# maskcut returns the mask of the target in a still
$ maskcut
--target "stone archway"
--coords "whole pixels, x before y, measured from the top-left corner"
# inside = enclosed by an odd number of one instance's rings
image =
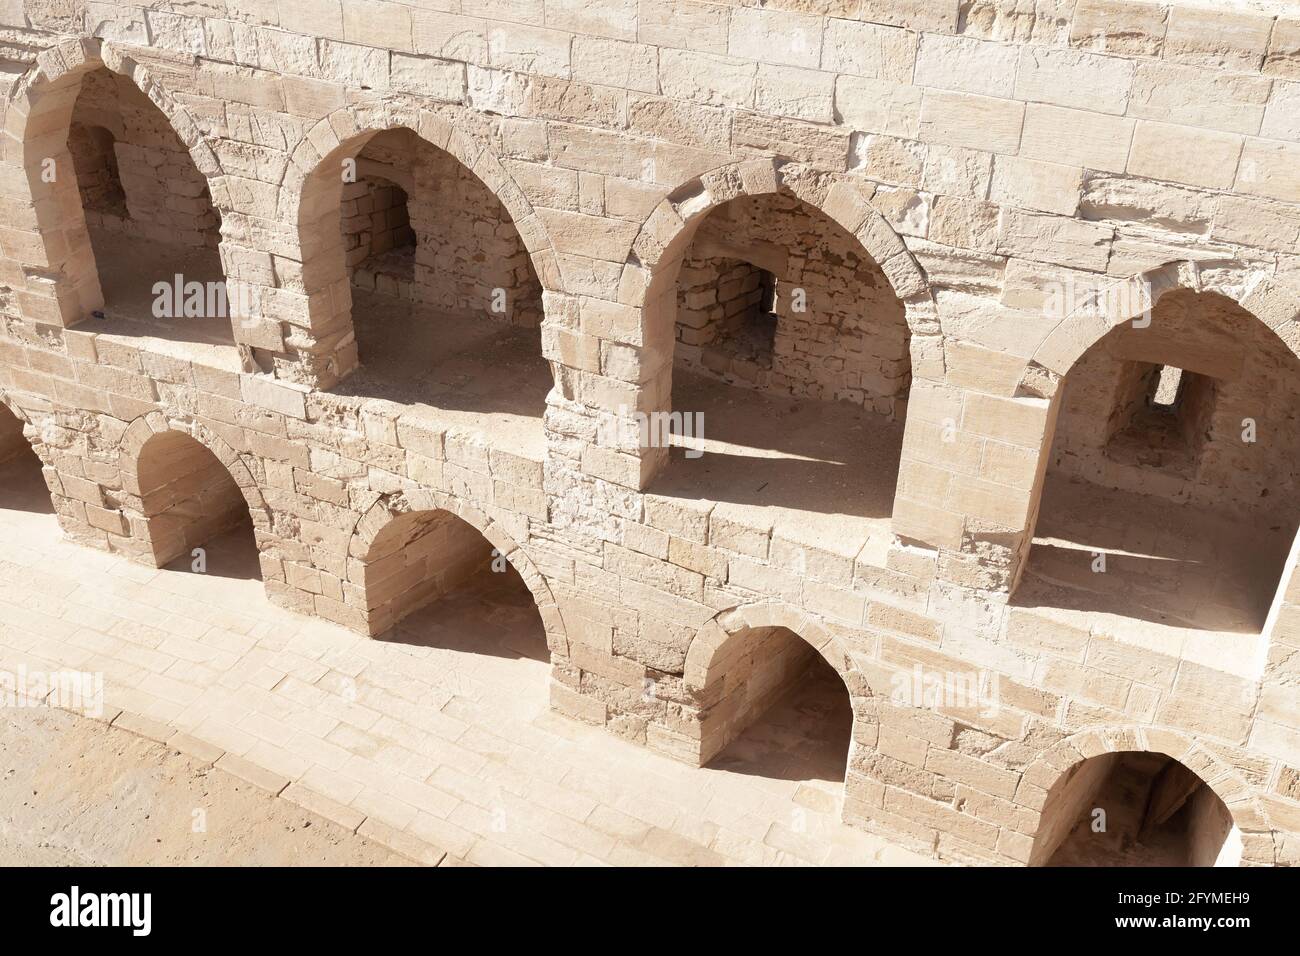
[[[1107,774],[1119,754],[1136,753],[1159,755],[1177,763],[1186,773],[1171,780],[1168,789],[1177,797],[1181,782],[1200,783],[1223,805],[1240,837],[1240,863],[1271,866],[1275,861],[1274,835],[1252,788],[1237,770],[1193,739],[1165,728],[1124,726],[1095,728],[1073,734],[1037,758],[1025,770],[1016,802],[1035,810],[1039,814],[1028,865],[1042,865],[1048,861],[1084,813],[1090,812],[1106,782]],[[1197,849],[1204,866],[1206,858],[1212,860],[1217,847]],[[1216,804],[1204,799],[1203,815]],[[1227,834],[1215,831],[1214,838],[1222,842]],[[1167,810],[1175,802],[1166,798],[1162,802]],[[1202,830],[1214,829],[1214,824],[1200,826]]]
[[[845,554],[890,541],[912,381],[942,379],[939,321],[927,279],[906,245],[872,204],[877,186],[863,179],[778,159],[755,160],[719,167],[680,186],[656,207],[632,242],[626,269],[644,286],[636,328],[624,337],[635,350],[634,400],[617,409],[605,407],[598,440],[637,461],[637,488],[672,497],[703,498],[736,508],[747,527],[779,526],[779,535],[802,533],[834,539]],[[734,327],[767,274],[774,278],[774,306],[745,332]],[[754,329],[767,335],[757,349]]]
[[[1065,314],[1035,351],[1016,388],[1018,403],[1042,416],[1043,434],[1012,590],[1020,600],[1084,610],[1099,608],[1158,625],[1221,631],[1242,647],[1239,656],[1249,657],[1289,569],[1298,516],[1288,511],[1296,482],[1289,436],[1300,398],[1289,385],[1300,366],[1300,291],[1263,268],[1232,260],[1174,262],[1102,288],[1063,296]],[[1109,576],[1084,573],[1099,553],[1116,563]],[[1189,596],[1182,604],[1159,597],[1161,589]],[[1053,599],[1041,593],[1065,586],[1069,592]],[[1228,571],[1241,577],[1219,582]]]
[[[21,143],[22,176],[30,192],[31,204],[16,210],[20,226],[30,233],[30,242],[17,246],[25,251],[21,266],[29,280],[18,296],[25,319],[67,327],[77,323],[102,306],[104,301],[67,143],[73,108],[84,76],[99,68],[127,78],[160,110],[183,145],[199,174],[212,184],[224,176],[217,154],[189,112],[153,79],[146,67],[109,41],[85,39],[62,42],[38,55],[35,66],[22,78],[10,108],[16,122],[12,133]],[[49,176],[50,165],[69,174]]]
[[[271,512],[251,471],[236,450],[208,429],[171,422],[160,412],[151,412],[134,420],[121,437],[119,459],[125,495],[124,510],[130,533],[131,556],[161,567],[248,520],[253,534],[270,532]]]
[[[419,148],[438,158],[446,158],[456,172],[462,173],[499,204],[517,237],[527,263],[542,288],[554,288],[558,275],[549,236],[529,200],[490,150],[460,127],[472,127],[476,114],[447,107],[439,110],[422,109],[418,103],[391,98],[342,108],[317,122],[293,151],[280,194],[278,215],[296,226],[302,264],[305,316],[311,335],[307,358],[309,376],[321,387],[329,387],[349,374],[361,360],[353,318],[348,272],[341,249],[339,219],[345,180],[344,163],[351,163],[354,171],[360,154],[372,141],[408,130]],[[467,123],[455,122],[461,114]]]
[[[672,358],[658,353],[666,349],[671,353],[672,313],[675,305],[671,297],[680,260],[702,222],[717,208],[736,199],[787,192],[821,213],[856,238],[868,257],[880,267],[903,306],[912,340],[913,370],[927,378],[935,371],[933,350],[939,331],[937,313],[925,274],[902,240],[872,204],[876,186],[866,180],[820,170],[806,164],[771,158],[725,164],[680,185],[654,208],[632,242],[628,264],[642,271],[644,286],[640,336],[642,349],[651,351],[642,365],[655,367]]]
[[[885,272],[899,298],[918,307],[918,314],[910,322],[916,335],[927,332],[923,303],[931,300],[925,275],[899,236],[871,204],[876,186],[868,181],[817,169],[807,164],[772,158],[725,164],[680,185],[654,208],[631,245],[632,261],[651,271],[671,260],[689,243],[690,232],[713,208],[739,197],[761,195],[788,190],[818,209],[860,240],[867,253]]]
[[[357,522],[348,545],[349,582],[353,585],[353,629],[373,635],[383,631],[419,605],[395,608],[381,621],[372,620],[372,595],[367,594],[367,564],[377,542],[393,524],[417,515],[447,515],[471,530],[493,550],[491,557],[503,559],[518,574],[531,596],[542,621],[548,647],[553,653],[563,656],[569,651],[564,622],[547,581],[527,553],[507,532],[503,526],[478,509],[448,494],[421,489],[412,489],[387,495],[375,502]],[[465,536],[453,531],[457,542],[466,543]],[[410,542],[402,541],[398,548]]]
[[[1233,260],[1179,260],[1115,282],[1100,290],[1082,290],[1077,297],[1065,296],[1066,312],[1034,351],[1016,389],[1017,397],[1050,399],[1054,396],[1062,378],[1086,351],[1117,326],[1153,309],[1165,295],[1178,289],[1221,294],[1254,315],[1300,356],[1300,289],[1274,276],[1270,269]]]
[[[817,754],[817,763],[843,777],[852,758],[853,689],[856,685],[846,650],[832,632],[805,612],[782,601],[743,605],[720,613],[700,628],[688,648],[683,675],[683,689],[689,704],[688,712],[692,726],[691,739],[698,747],[689,757],[703,766],[715,758],[775,707],[796,692],[807,691],[813,679],[821,682],[803,707],[822,713],[828,723],[840,724],[827,739],[820,732],[826,728],[803,726],[811,746],[826,752]]]

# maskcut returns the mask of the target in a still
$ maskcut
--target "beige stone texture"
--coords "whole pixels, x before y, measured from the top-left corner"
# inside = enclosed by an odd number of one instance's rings
[[[32,0],[4,5],[4,142],[0,162],[0,481],[21,480],[46,522],[5,507],[0,522],[47,536],[0,569],[0,666],[37,658],[100,668],[119,708],[220,754],[232,771],[424,856],[488,863],[843,863],[921,857],[971,864],[1300,864],[1300,588],[1293,576],[1300,397],[1300,30],[1293,15],[1130,0],[1016,4],[932,0],[743,4],[680,0],[465,0],[438,10],[383,0],[303,0],[278,5],[278,20],[206,3],[154,11],[106,0],[71,18]],[[1100,799],[1117,801],[1113,836],[1088,842],[1080,816]],[[200,572],[242,534],[241,578]],[[786,804],[817,811],[815,833],[790,828]],[[1150,792],[1174,823],[1146,819]],[[523,822],[500,837],[494,810]]]

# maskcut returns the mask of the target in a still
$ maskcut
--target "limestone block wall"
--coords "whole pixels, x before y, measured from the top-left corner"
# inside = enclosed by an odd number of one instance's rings
[[[1067,378],[1052,456],[1054,469],[1106,485],[1200,505],[1210,504],[1294,525],[1297,515],[1289,502],[1296,474],[1282,463],[1300,453],[1300,435],[1295,426],[1300,409],[1300,387],[1295,356],[1258,321],[1227,299],[1201,299],[1184,292],[1164,297],[1152,312],[1152,327],[1159,330],[1158,344],[1146,329],[1128,328],[1089,349]],[[1190,407],[1180,408],[1168,457],[1176,467],[1149,467],[1165,460],[1148,454],[1145,461],[1136,457],[1139,445],[1154,449],[1153,442],[1130,432],[1135,412],[1144,405],[1146,383],[1135,376],[1158,359],[1191,374],[1183,399]],[[1126,429],[1130,430],[1118,449],[1112,439]]]
[[[356,269],[370,259],[404,247],[414,247],[415,238],[411,230],[405,192],[397,185],[379,177],[365,177],[357,182],[345,185],[342,198],[341,216],[347,262],[355,285],[357,281]],[[403,297],[410,298],[410,278],[406,282]]]
[[[342,229],[346,259],[355,284],[384,291],[388,287],[372,270],[354,271],[366,259],[400,247],[414,245],[413,266],[409,274],[395,275],[397,295],[432,306],[445,314],[466,318],[494,318],[532,326],[540,321],[540,288],[518,232],[496,197],[454,158],[420,140],[411,130],[389,130],[371,139],[357,158],[356,172],[361,181],[343,184]],[[391,267],[380,267],[379,273],[394,274]]]
[[[689,278],[679,278],[677,363],[734,382],[748,382],[779,393],[860,404],[882,414],[894,414],[896,400],[905,398],[911,375],[904,309],[878,266],[860,253],[856,238],[789,195],[772,194],[752,199],[738,199],[712,212],[697,234],[682,267]],[[703,355],[693,350],[684,329],[699,329],[710,342],[718,338],[715,323],[738,320],[738,310],[756,304],[762,290],[754,281],[721,273],[718,263],[741,262],[744,254],[763,261],[751,264],[771,274],[775,281],[774,313],[777,319],[770,357],[770,374],[762,374],[751,360],[720,369],[716,348]],[[712,262],[715,275],[696,275]],[[721,307],[717,315],[707,314],[711,306]]]
[[[196,168],[168,120],[141,90],[124,77],[104,71],[90,73],[77,95],[72,122],[79,135],[69,137],[68,144],[84,207],[95,211],[94,224],[118,232],[158,241],[198,247],[216,247],[219,238],[217,214],[213,208],[206,181]]]
[[[125,195],[121,182],[112,133],[101,126],[90,126],[74,123],[69,132],[68,146],[74,165],[83,208],[89,224],[110,228],[121,228],[126,215]]]
[[[283,605],[369,633],[384,615],[367,597],[367,556],[386,525],[411,512],[450,512],[474,528],[522,574],[547,625],[555,709],[682,760],[706,755],[705,702],[753,634],[784,627],[818,651],[843,679],[855,713],[843,817],[955,860],[1024,864],[1059,822],[1047,795],[1071,768],[1102,754],[1134,750],[1169,754],[1197,773],[1230,810],[1248,864],[1300,861],[1300,638],[1294,550],[1260,634],[1181,633],[1178,640],[1137,638],[1111,620],[1016,603],[1056,436],[1071,431],[1063,395],[1090,349],[1167,297],[1223,297],[1250,315],[1263,340],[1300,349],[1300,138],[1293,121],[1300,70],[1300,24],[1289,14],[1117,0],[1025,9],[1012,1],[830,4],[822,13],[779,0],[762,8],[680,0],[484,4],[465,0],[451,13],[386,0],[293,2],[235,11],[164,11],[106,2],[84,10],[33,0],[6,11],[0,37],[7,59],[0,215],[0,397],[27,425],[63,528],[74,540],[152,561],[145,508],[129,485],[142,449],[157,432],[190,433],[226,467],[254,524],[268,596]],[[886,536],[865,546],[786,529],[717,501],[653,493],[668,449],[626,442],[606,420],[671,409],[681,267],[714,211],[737,199],[810,206],[852,238],[902,308],[911,373],[898,486]],[[492,414],[475,427],[450,427],[426,406],[373,400],[333,391],[358,364],[342,230],[343,164],[389,130],[412,130],[427,158],[474,179],[501,205],[542,291],[541,350],[555,377],[543,421],[543,454],[510,444]],[[100,68],[149,96],[184,146],[218,209],[225,276],[257,291],[259,313],[233,325],[237,346],[188,351],[174,343],[98,331],[86,318],[101,299],[76,177],[42,178],[44,160],[65,161],[77,93]],[[899,698],[914,672],[996,678],[996,705]],[[1288,499],[1290,460],[1251,466],[1213,500]],[[519,262],[498,243],[506,220],[486,217],[457,240],[470,261]],[[1151,325],[1141,361],[1186,367],[1179,340]],[[413,229],[456,220],[420,203],[408,189]]]
[[[364,593],[368,626],[372,636],[383,634],[403,618],[463,583],[476,573],[485,573],[491,560],[491,548],[478,531],[447,511],[417,511],[386,523],[365,553],[351,559],[359,571],[349,577],[360,580],[359,587]]]
[[[693,257],[685,262],[679,280],[677,340],[689,348],[715,346],[708,360],[702,355],[692,364],[677,358],[677,363],[726,376],[730,369],[727,363],[740,359],[755,367],[747,377],[755,382],[759,366],[770,367],[772,341],[758,331],[772,319],[770,332],[775,332],[774,318],[770,314],[774,304],[775,280],[767,271],[741,260],[714,256]],[[752,344],[741,337],[752,328],[751,336]],[[746,378],[738,365],[734,373]]]
[[[464,166],[444,152],[423,147],[421,159],[414,163],[414,197],[410,218],[417,237],[415,287],[417,299],[453,315],[501,320],[524,326],[535,326],[541,321],[541,290],[518,229],[498,199]],[[495,310],[494,295],[500,303],[500,311]]]

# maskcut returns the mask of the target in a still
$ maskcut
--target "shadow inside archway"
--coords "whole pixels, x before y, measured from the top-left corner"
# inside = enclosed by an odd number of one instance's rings
[[[648,489],[650,493],[686,501],[715,502],[726,509],[727,520],[798,541],[812,541],[855,557],[870,540],[884,546],[891,538],[891,520],[905,425],[848,403],[782,397],[728,385],[693,373],[674,370],[674,398],[676,410],[702,426],[702,440],[696,435],[676,440],[668,462]],[[685,447],[704,454],[687,458]]]
[[[526,659],[549,664],[550,656],[543,624],[532,595],[520,575],[508,565],[502,573],[484,569],[449,593],[409,614],[375,640],[387,643],[493,656],[508,659]]]
[[[1234,865],[1241,854],[1241,837],[1225,804],[1195,772],[1171,757],[1155,752],[1124,751],[1091,758],[1073,766],[1049,792],[1035,849],[1040,865],[1093,867],[1104,866],[1148,867]]]
[[[0,463],[0,508],[37,514],[54,514],[54,507],[42,473],[42,463],[33,450],[25,445],[15,455]]]
[[[164,570],[179,572],[196,573],[198,557],[191,552],[202,549],[203,575],[236,580],[261,580],[262,576],[254,530],[250,520],[245,522],[206,541],[188,554],[182,555],[164,566]]]
[[[852,706],[843,681],[831,665],[818,655],[814,656],[806,671],[791,687],[706,765],[711,769],[778,780],[815,781],[838,785],[845,780],[853,721]]]
[[[1291,545],[1293,529],[1232,519],[1210,509],[1196,508],[1150,496],[1049,476],[1034,540],[1023,580],[1012,598],[1011,605],[1110,614],[1129,619],[1172,626],[1248,634],[1261,632]]]

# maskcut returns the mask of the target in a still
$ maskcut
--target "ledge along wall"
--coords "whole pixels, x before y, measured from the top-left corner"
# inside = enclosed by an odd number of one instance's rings
[[[229,4],[225,16],[167,12],[124,3],[41,3],[8,3],[0,31],[5,87],[0,228],[0,394],[39,456],[62,529],[75,541],[155,562],[161,543],[138,485],[138,458],[159,433],[184,432],[224,465],[253,521],[268,598],[369,635],[398,614],[366,564],[390,553],[385,525],[421,510],[456,516],[455,555],[407,563],[436,576],[472,551],[461,522],[506,556],[535,596],[551,646],[553,708],[679,760],[707,760],[755,707],[735,701],[755,675],[796,669],[754,659],[755,648],[795,657],[773,628],[794,632],[841,675],[855,713],[843,818],[955,861],[1027,864],[1040,832],[1062,837],[1051,789],[1082,760],[1119,750],[1164,753],[1191,768],[1228,808],[1247,864],[1300,863],[1300,586],[1287,567],[1266,585],[1267,620],[1237,632],[1157,620],[1115,606],[1094,614],[1044,597],[1031,542],[1058,499],[1043,493],[1054,449],[1075,450],[1065,476],[1175,504],[1191,488],[1201,505],[1236,509],[1264,492],[1294,533],[1294,457],[1266,453],[1295,440],[1294,389],[1237,388],[1218,410],[1256,421],[1256,444],[1217,424],[1199,446],[1199,477],[1144,481],[1074,426],[1091,404],[1132,401],[1105,363],[1132,360],[1202,372],[1183,335],[1141,316],[1178,307],[1180,328],[1219,327],[1282,378],[1300,343],[1300,19],[1121,0],[1044,4],[927,0],[808,4],[775,0],[761,8],[684,0],[462,0],[451,14],[384,0]],[[708,498],[653,493],[670,453],[624,441],[603,422],[671,409],[681,264],[709,257],[709,216],[727,203],[815,219],[826,242],[792,253],[790,231],[751,218],[727,240],[777,246],[792,274],[825,276],[801,321],[829,321],[851,338],[896,322],[880,349],[854,351],[858,409],[905,424],[887,540],[853,546]],[[519,287],[541,285],[540,354],[553,374],[536,453],[504,437],[498,411],[453,428],[425,405],[368,398],[347,389],[360,363],[340,218],[342,164],[387,130],[408,130],[445,167],[439,181],[483,186],[496,202],[471,229],[439,227],[437,202],[416,198],[418,279],[439,275],[437,237],[450,234],[463,274],[482,274],[495,257]],[[176,134],[166,162],[200,174],[216,214],[224,277],[252,292],[257,312],[230,317],[233,344],[200,347],[95,324],[104,293],[88,233],[105,211],[84,208],[70,150],[90,148],[70,132],[81,90],[138,90]],[[915,669],[938,675],[981,674],[997,701],[909,700]],[[846,267],[878,278],[870,313],[850,314],[835,284]],[[798,364],[802,397],[839,380],[821,347]],[[145,172],[120,161],[140,154],[126,122],[116,146],[129,214]],[[451,301],[461,323],[512,321],[472,307],[469,281]],[[174,177],[173,213],[201,216],[193,181]],[[1117,355],[1098,345],[1119,327],[1142,354]],[[1095,549],[1080,541],[1080,581]]]

